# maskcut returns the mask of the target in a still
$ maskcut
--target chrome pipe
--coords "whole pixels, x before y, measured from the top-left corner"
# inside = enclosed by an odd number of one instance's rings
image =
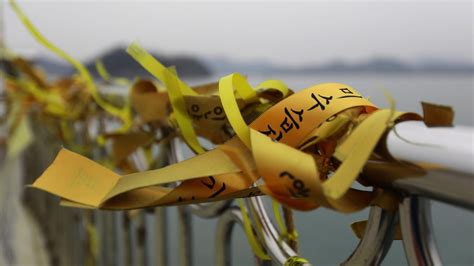
[[[391,186],[396,189],[412,195],[417,195],[457,206],[465,208],[470,210],[474,210],[474,197],[472,192],[474,188],[474,176],[469,174],[447,170],[436,170],[432,171],[429,171],[427,175],[422,177],[397,179],[393,182]]]
[[[435,266],[442,265],[442,262],[438,252],[431,222],[431,212],[429,200],[414,196],[404,198],[399,206],[400,222],[401,229],[403,240],[403,244],[408,263],[412,266]]]
[[[370,210],[369,216],[364,234],[358,245],[348,259],[340,265],[380,265],[391,246],[395,230],[395,226],[397,221],[398,215],[397,211],[394,212],[383,209],[377,206],[373,206]]]
[[[253,224],[260,223],[261,227],[261,230],[257,230],[257,235],[273,262],[283,265],[290,257],[297,256],[297,254],[285,241],[281,240],[278,232],[274,226],[266,211],[261,198],[259,197],[254,197],[246,200],[246,203],[250,210],[254,210],[249,212],[253,222]]]
[[[457,206],[465,208],[469,210],[474,210],[474,197],[472,191],[474,187],[474,176],[468,173],[458,172],[448,169],[441,169],[437,170],[429,170],[425,176],[419,176],[407,177],[394,180],[386,180],[382,178],[368,177],[365,179],[372,184],[372,185],[395,190],[407,195],[415,195],[435,200]]]
[[[233,206],[229,208],[223,213],[219,216],[216,229],[215,248],[215,265],[220,266],[226,266],[231,265],[231,245],[232,231],[236,223],[243,227],[243,221],[242,214],[238,207]]]

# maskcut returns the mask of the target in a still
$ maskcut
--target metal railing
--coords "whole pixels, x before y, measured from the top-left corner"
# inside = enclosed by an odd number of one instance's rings
[[[24,201],[34,214],[38,221],[47,221],[41,223],[51,257],[51,265],[170,265],[170,248],[168,244],[170,237],[179,237],[179,265],[193,265],[192,256],[194,250],[191,218],[195,216],[218,221],[215,230],[215,247],[205,246],[215,250],[215,265],[230,265],[232,260],[231,248],[233,227],[242,225],[242,215],[239,208],[233,206],[232,201],[178,207],[178,236],[170,236],[167,222],[168,208],[157,208],[134,211],[119,212],[82,210],[60,207],[56,198],[38,191],[28,190],[24,194]],[[438,252],[431,223],[430,208],[430,201],[435,200],[462,207],[471,212],[474,208],[474,199],[471,192],[474,182],[473,174],[444,170],[433,170],[422,178],[407,178],[390,181],[370,180],[374,185],[390,189],[399,193],[403,198],[397,211],[388,211],[375,206],[370,209],[367,228],[362,238],[351,254],[342,254],[341,265],[378,265],[382,262],[392,243],[396,225],[400,224],[403,244],[408,263],[412,265],[441,265],[442,260]],[[271,258],[271,262],[256,259],[256,263],[265,265],[269,264],[282,265],[291,257],[299,255],[285,241],[281,241],[280,235],[268,214],[260,196],[245,200],[247,208],[251,210],[250,214],[255,236]],[[26,184],[31,183],[44,169],[54,157],[61,144],[33,115],[32,118],[36,140],[23,155],[23,163],[25,168]],[[176,139],[167,146],[169,156],[168,163],[174,163],[183,160],[181,142]],[[104,147],[96,147],[92,154],[98,158],[105,153]],[[78,125],[76,130],[87,130],[84,126]]]

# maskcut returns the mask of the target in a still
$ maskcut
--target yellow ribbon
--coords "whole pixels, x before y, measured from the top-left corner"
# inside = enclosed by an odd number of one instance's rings
[[[238,201],[242,213],[243,221],[243,225],[244,231],[246,234],[249,244],[255,255],[259,258],[263,260],[269,260],[271,259],[266,253],[259,243],[255,237],[248,214],[248,213],[243,203],[243,199],[239,199]]]
[[[111,105],[104,101],[100,96],[98,92],[92,77],[86,67],[78,61],[72,57],[56,46],[44,37],[24,13],[14,0],[10,0],[10,4],[12,8],[26,28],[39,43],[71,64],[78,72],[84,82],[85,82],[88,89],[96,103],[107,112],[122,119],[125,123],[125,124],[129,124],[131,113],[127,110],[122,110]]]
[[[190,118],[187,112],[183,96],[183,92],[192,95],[197,94],[183,82],[177,78],[175,74],[165,67],[152,56],[137,43],[133,43],[127,48],[127,52],[149,72],[156,78],[164,84],[167,89],[177,122],[181,131],[181,133],[185,141],[191,149],[197,153],[201,153],[205,152],[199,143]]]

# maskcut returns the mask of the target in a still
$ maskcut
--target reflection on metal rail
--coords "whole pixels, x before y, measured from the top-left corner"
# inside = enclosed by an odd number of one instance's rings
[[[432,227],[429,201],[415,196],[404,198],[400,206],[400,221],[406,257],[410,265],[442,265],[440,257],[437,250]]]

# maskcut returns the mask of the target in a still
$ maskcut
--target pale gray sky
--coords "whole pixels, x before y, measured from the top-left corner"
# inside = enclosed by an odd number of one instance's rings
[[[296,64],[324,62],[337,58],[350,61],[362,59],[376,55],[397,57],[407,60],[431,57],[473,62],[473,1],[382,1],[282,2],[278,3],[262,2],[205,2],[197,1],[151,2],[119,1],[97,2],[71,1],[18,1],[31,19],[48,38],[74,56],[83,60],[91,57],[116,44],[128,44],[136,39],[149,49],[172,54],[184,53],[205,56],[226,56],[241,60],[263,59],[281,64]],[[8,47],[16,51],[29,54],[46,53],[24,29],[7,4],[4,5],[5,33]]]

